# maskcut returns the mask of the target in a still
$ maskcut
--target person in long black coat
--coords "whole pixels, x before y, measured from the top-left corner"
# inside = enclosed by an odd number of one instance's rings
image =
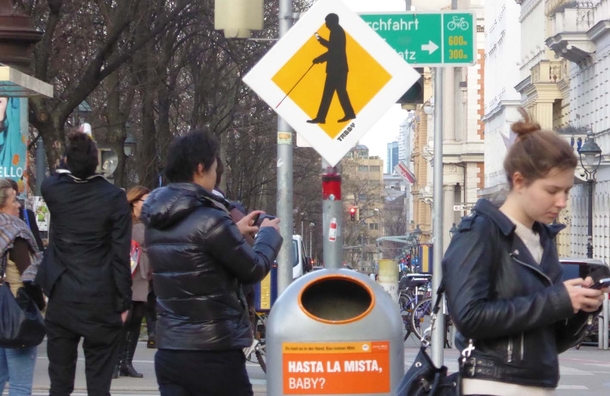
[[[118,342],[122,327],[132,303],[130,262],[129,258],[132,226],[131,213],[124,191],[95,173],[98,162],[96,145],[89,136],[81,132],[71,132],[65,158],[67,169],[60,169],[44,181],[41,188],[43,197],[51,214],[50,241],[36,279],[49,299],[45,322],[48,333],[47,353],[49,360],[50,396],[69,395],[73,391],[78,342],[84,337],[83,347],[85,355],[88,395],[105,396],[110,395],[110,387],[114,364],[118,357]]]

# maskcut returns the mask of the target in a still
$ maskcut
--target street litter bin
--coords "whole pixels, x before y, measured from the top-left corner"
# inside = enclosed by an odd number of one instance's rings
[[[404,374],[404,356],[403,323],[398,306],[384,289],[365,275],[347,269],[325,270],[310,273],[294,281],[275,302],[267,322],[266,354],[267,358],[267,390],[269,396],[290,395],[393,395]]]

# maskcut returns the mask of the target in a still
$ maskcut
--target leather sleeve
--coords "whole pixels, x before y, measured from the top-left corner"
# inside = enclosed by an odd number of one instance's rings
[[[257,235],[254,246],[250,247],[228,214],[219,218],[214,226],[205,236],[205,243],[211,256],[225,267],[243,284],[255,283],[261,281],[269,272],[273,262],[276,258],[282,243],[282,239],[277,230],[271,227],[262,228]]]
[[[565,286],[561,283],[546,288],[542,291],[530,295],[490,300],[495,268],[494,258],[500,256],[493,251],[494,245],[488,226],[487,229],[473,229],[460,233],[454,237],[447,251],[443,262],[444,280],[449,310],[457,328],[465,337],[476,339],[495,338],[518,333],[546,326],[573,316],[572,306]]]
[[[130,266],[130,257],[132,226],[132,222],[130,208],[124,192],[120,191],[115,200],[115,205],[112,212],[111,219],[112,264],[112,268],[117,296],[117,312],[123,312],[131,308],[132,300],[132,280]]]
[[[562,353],[574,346],[580,341],[585,334],[587,327],[588,320],[590,316],[596,317],[599,312],[593,313],[587,313],[583,311],[579,311],[573,318],[556,323],[555,330],[558,353]]]

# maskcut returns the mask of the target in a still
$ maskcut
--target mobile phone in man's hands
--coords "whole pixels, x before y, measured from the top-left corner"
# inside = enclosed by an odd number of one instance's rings
[[[588,288],[598,290],[605,288],[610,287],[610,278],[603,278],[596,282]]]
[[[257,227],[260,227],[265,219],[272,220],[276,218],[276,216],[268,215],[263,213],[258,215],[254,218],[254,222],[253,225]]]

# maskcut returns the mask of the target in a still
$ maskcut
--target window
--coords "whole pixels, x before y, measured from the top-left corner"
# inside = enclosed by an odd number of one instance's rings
[[[379,224],[377,223],[369,223],[369,229],[372,230],[379,230]]]
[[[360,165],[359,167],[358,165],[358,172],[368,172],[369,170],[368,171],[368,166],[364,166]]]
[[[376,166],[372,165],[371,167],[370,165],[370,172],[378,172],[376,173],[380,172],[380,166]]]

